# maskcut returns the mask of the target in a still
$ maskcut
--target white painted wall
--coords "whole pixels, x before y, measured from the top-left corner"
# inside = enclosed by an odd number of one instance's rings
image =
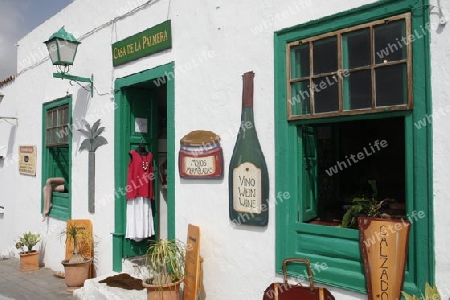
[[[18,71],[23,71],[14,84],[0,89],[6,96],[0,107],[0,115],[19,115],[19,126],[12,140],[12,154],[17,155],[18,145],[38,145],[37,177],[19,175],[17,163],[0,166],[1,205],[5,206],[6,212],[0,219],[0,252],[6,252],[22,232],[30,230],[46,235],[44,261],[47,266],[55,270],[63,269],[60,263],[64,255],[64,246],[57,236],[65,223],[51,218],[46,222],[41,222],[40,209],[41,177],[41,117],[42,103],[64,97],[67,92],[73,95],[73,118],[78,129],[77,119],[85,118],[91,123],[101,118],[108,144],[99,148],[96,153],[96,191],[97,207],[94,215],[87,212],[87,153],[77,151],[83,138],[75,130],[73,135],[72,198],[73,218],[88,218],[92,220],[98,243],[96,250],[98,275],[112,271],[112,241],[111,234],[114,230],[114,208],[113,204],[114,182],[114,118],[112,89],[116,79],[174,61],[176,66],[175,105],[175,144],[190,131],[200,129],[213,131],[221,136],[225,163],[225,179],[209,181],[176,179],[176,236],[184,240],[187,234],[187,224],[192,223],[201,227],[202,240],[201,251],[204,258],[204,283],[208,299],[261,299],[263,290],[272,282],[281,280],[275,273],[275,208],[270,208],[269,224],[266,228],[246,227],[233,229],[228,218],[228,167],[240,122],[241,104],[242,74],[251,70],[255,72],[255,123],[270,174],[270,195],[274,194],[274,167],[273,84],[273,31],[374,2],[369,0],[333,1],[315,1],[249,0],[245,2],[217,0],[172,1],[164,0],[155,1],[129,17],[110,22],[119,15],[147,1],[100,0],[96,1],[77,0],[60,13],[36,29],[19,42]],[[450,161],[447,157],[449,118],[442,117],[434,121],[434,169],[436,266],[437,282],[442,291],[450,287],[450,261],[447,254],[448,242],[444,238],[450,222],[446,214],[450,190],[446,188]],[[44,41],[63,25],[82,42],[71,74],[87,77],[94,73],[96,90],[92,100],[84,89],[52,77],[53,68],[47,57]],[[168,18],[172,20],[173,48],[115,68],[112,67],[111,44],[162,22]],[[438,49],[449,49],[448,26],[432,31],[433,113],[447,105],[449,74],[445,67],[450,65],[448,52]],[[364,295],[330,288],[337,299],[365,299]],[[0,147],[10,128],[0,120]],[[85,35],[102,24],[106,24],[90,35]]]
[[[0,190],[1,194],[0,201],[0,206],[4,206],[4,213],[0,215],[0,258],[9,256],[16,251],[14,244],[9,242],[16,238],[14,230],[7,230],[15,221],[15,217],[18,213],[18,209],[16,203],[19,197],[16,194],[16,183],[14,179],[13,173],[18,173],[18,167],[17,163],[18,159],[15,139],[17,130],[16,120],[0,120],[0,156],[5,156],[0,161]],[[4,94],[4,98],[0,104],[0,117],[17,117],[17,107],[16,98],[13,94],[12,86],[9,84],[1,89],[0,93]],[[5,226],[11,224],[7,227]]]
[[[449,237],[450,219],[447,214],[449,210],[450,189],[448,188],[448,184],[450,165],[449,155],[450,145],[450,135],[448,129],[450,126],[450,93],[448,87],[450,80],[450,74],[449,70],[450,62],[450,53],[447,51],[450,46],[450,7],[447,3],[437,0],[432,0],[431,4],[437,6],[443,6],[440,14],[438,7],[433,8],[430,15],[430,21],[432,30],[430,31],[431,47],[432,101],[432,114],[431,123],[433,127],[433,177],[434,207],[434,231],[436,280],[436,284],[439,289],[442,299],[449,299],[450,295],[450,259],[448,252],[450,245]]]

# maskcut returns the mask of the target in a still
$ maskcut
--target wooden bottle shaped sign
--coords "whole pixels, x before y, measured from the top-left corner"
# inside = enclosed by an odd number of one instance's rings
[[[251,71],[243,74],[242,108],[241,118],[241,122],[237,139],[233,152],[229,167],[229,215],[230,219],[234,224],[238,224],[258,226],[266,226],[268,223],[268,211],[269,181],[267,168],[264,156],[258,139],[254,121],[253,108],[253,83],[254,73]]]

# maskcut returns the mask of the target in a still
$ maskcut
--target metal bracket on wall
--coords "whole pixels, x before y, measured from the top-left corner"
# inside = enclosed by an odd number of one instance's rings
[[[91,97],[93,97],[94,87],[94,79],[92,74],[90,78],[85,77],[81,77],[68,74],[64,73],[53,73],[53,77],[55,78],[66,79],[78,82],[85,82],[90,84],[90,89]]]

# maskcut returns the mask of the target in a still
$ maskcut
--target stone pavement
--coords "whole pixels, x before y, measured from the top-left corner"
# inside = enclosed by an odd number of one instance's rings
[[[6,259],[0,259],[0,300],[8,300],[12,299],[17,300],[50,300],[69,299],[73,300],[78,298],[66,291],[66,287],[64,279],[54,276],[53,271],[47,268],[42,268],[37,271],[21,272],[19,267],[20,263],[18,258],[10,258]]]

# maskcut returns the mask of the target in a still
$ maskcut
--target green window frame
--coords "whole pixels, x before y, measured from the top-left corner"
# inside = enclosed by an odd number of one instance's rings
[[[318,187],[314,185],[316,174],[310,174],[311,180],[305,180],[303,170],[310,164],[314,164],[317,157],[313,150],[315,141],[307,128],[314,124],[358,120],[400,117],[404,119],[405,151],[405,184],[406,214],[422,211],[426,217],[412,224],[410,235],[404,290],[411,293],[416,292],[427,282],[434,283],[432,192],[432,158],[431,123],[421,129],[415,128],[414,123],[431,113],[429,36],[425,33],[429,25],[427,0],[414,1],[401,0],[397,1],[381,1],[276,32],[274,37],[275,83],[275,132],[276,194],[289,192],[290,199],[276,202],[276,269],[280,274],[283,259],[290,257],[301,257],[310,259],[313,264],[327,265],[314,275],[317,282],[366,294],[362,260],[359,245],[359,231],[351,229],[311,224],[301,221],[315,214],[314,192]],[[325,38],[336,36],[338,48],[343,49],[342,36],[347,33],[384,24],[386,20],[393,20],[404,19],[406,33],[415,35],[415,40],[408,43],[405,56],[393,62],[373,64],[374,57],[372,52],[372,63],[363,67],[372,73],[386,65],[404,64],[407,72],[406,101],[398,105],[376,105],[376,95],[371,94],[371,107],[350,109],[345,78],[340,78],[338,86],[339,109],[332,112],[314,113],[314,107],[308,111],[303,109],[292,110],[290,103],[293,83],[305,80],[310,84],[315,78],[309,70],[303,72],[297,68],[292,77],[291,60],[297,60],[290,50],[302,41],[309,43]],[[334,75],[339,70],[345,70],[345,64],[341,62],[337,69],[318,73],[316,77]],[[300,266],[293,266],[289,271],[292,276],[304,275],[305,270]],[[358,72],[360,67],[355,67],[348,72]],[[312,58],[304,55],[303,61]],[[372,91],[377,87],[371,86]]]
[[[51,102],[44,103],[42,113],[42,170],[42,186],[45,186],[47,178],[62,177],[65,179],[65,192],[58,192],[54,191],[52,195],[52,206],[49,216],[55,218],[63,220],[71,220],[71,164],[72,142],[72,133],[70,129],[72,122],[72,97],[68,96]],[[41,213],[43,210],[44,200],[41,192]]]
[[[360,114],[397,110],[411,109],[413,105],[411,87],[412,85],[411,42],[408,42],[411,35],[410,27],[410,13],[390,17],[316,36],[287,43],[286,59],[287,63],[287,111],[289,120]],[[389,93],[382,92],[389,90]]]

